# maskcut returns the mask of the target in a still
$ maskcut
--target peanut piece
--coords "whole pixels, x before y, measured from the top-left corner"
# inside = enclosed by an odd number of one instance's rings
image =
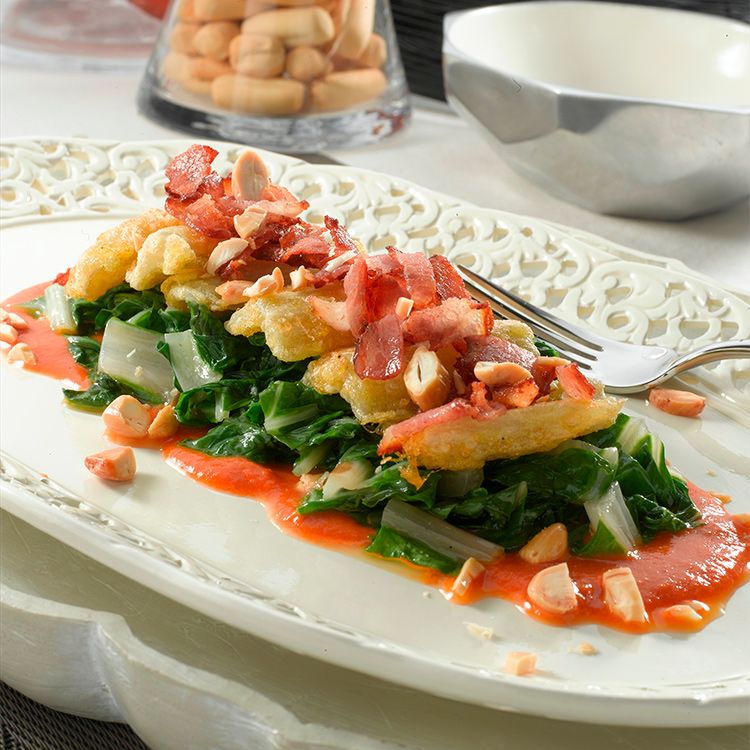
[[[332,40],[335,33],[333,20],[328,12],[317,6],[311,6],[300,8],[287,8],[263,12],[249,18],[242,24],[242,33],[266,34],[281,37],[286,47],[296,47],[302,45],[314,46],[324,44]]]
[[[444,404],[450,390],[451,378],[447,370],[440,361],[436,353],[421,344],[415,350],[404,372],[404,384],[411,399],[423,412]]]
[[[193,23],[176,23],[170,34],[169,43],[171,49],[177,52],[187,54],[193,54],[197,51],[194,45],[194,38],[200,26]]]
[[[229,56],[230,42],[239,35],[240,31],[238,24],[226,21],[221,22],[214,22],[203,25],[194,35],[193,42],[194,47],[198,54],[220,61],[226,60]]]
[[[201,80],[211,81],[232,72],[230,66],[225,62],[215,60],[209,57],[196,57],[194,58],[189,58],[186,78],[191,78]]]
[[[351,0],[350,8],[342,28],[336,52],[343,57],[356,61],[364,52],[373,31],[375,10],[376,3],[372,0]]]
[[[312,286],[314,278],[314,274],[303,266],[299,266],[298,268],[290,273],[291,288],[294,292]]]
[[[272,78],[279,75],[283,72],[285,64],[285,52],[283,44],[279,38],[271,36],[256,34],[241,34],[233,39],[229,46],[229,55],[232,68],[238,73],[256,78]]]
[[[272,116],[282,116],[295,114],[301,110],[305,100],[305,86],[300,82],[278,78],[262,80],[238,75],[224,75],[215,79],[212,89],[212,95],[215,105],[224,108],[254,114]]]
[[[544,529],[537,534],[523,547],[519,551],[519,556],[525,561],[533,564],[554,562],[564,557],[568,551],[568,536],[566,526],[561,523],[554,523]]]
[[[260,228],[265,220],[267,213],[263,210],[255,206],[249,206],[240,214],[235,216],[233,222],[235,229],[240,237],[246,240],[250,239]]]
[[[385,39],[381,36],[377,34],[372,34],[369,39],[362,54],[358,58],[357,63],[363,67],[372,68],[380,68],[385,64],[387,57],[387,44]]]
[[[308,46],[298,46],[289,51],[286,61],[286,71],[289,76],[299,81],[307,83],[327,72],[329,63],[325,56],[316,48]]]
[[[193,0],[195,17],[204,21],[216,21],[241,20],[269,7],[270,3],[259,0]]]
[[[29,326],[26,320],[21,316],[16,313],[9,311],[4,308],[0,308],[0,323],[7,324],[14,328],[18,331],[27,330]]]
[[[371,68],[354,70],[334,72],[311,84],[310,93],[311,108],[315,111],[330,111],[348,108],[371,100],[381,95],[386,90],[387,82],[384,74],[378,69]]]

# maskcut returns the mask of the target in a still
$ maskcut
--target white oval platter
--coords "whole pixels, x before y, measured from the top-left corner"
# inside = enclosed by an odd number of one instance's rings
[[[750,653],[741,647],[750,610],[750,588],[741,589],[730,601],[726,615],[689,639],[660,634],[635,637],[590,626],[571,629],[550,628],[530,620],[499,599],[459,608],[385,566],[310,545],[281,534],[268,521],[260,504],[207,491],[169,470],[156,455],[141,450],[137,480],[127,489],[106,487],[84,473],[81,457],[102,447],[99,420],[61,407],[58,383],[4,365],[1,394],[3,507],[45,532],[143,584],[205,614],[301,653],[449,698],[549,717],[646,726],[705,726],[745,722],[750,704]],[[650,341],[680,348],[726,337],[750,337],[748,297],[688,271],[679,264],[647,256],[534,219],[474,207],[383,175],[341,167],[321,167],[266,153],[274,178],[312,201],[311,218],[328,213],[344,220],[372,250],[392,243],[403,249],[447,253],[569,318],[582,318],[598,329],[625,340]],[[119,144],[78,140],[33,139],[3,144],[3,245],[0,291],[3,296],[53,275],[70,264],[95,235],[119,219],[161,202],[162,171],[170,157],[188,145],[183,141]],[[703,419],[689,422],[650,411],[642,401],[630,400],[628,410],[644,415],[665,441],[674,464],[695,481],[735,497],[735,512],[747,512],[750,465],[747,400],[748,362],[735,361],[691,377],[712,395]],[[539,653],[541,671],[532,678],[514,678],[501,672],[504,654],[515,649]],[[466,620],[493,627],[498,638],[488,642],[475,640],[464,627]],[[570,650],[585,639],[601,650],[597,657],[581,657]],[[238,147],[219,144],[223,160],[232,159]]]

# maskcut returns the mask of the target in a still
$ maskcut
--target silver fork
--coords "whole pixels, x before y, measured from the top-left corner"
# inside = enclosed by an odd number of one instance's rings
[[[519,320],[529,325],[536,335],[547,342],[563,356],[576,362],[579,366],[601,381],[609,392],[619,394],[637,393],[660,383],[688,369],[719,360],[737,358],[750,358],[750,339],[712,343],[682,355],[669,348],[657,346],[643,346],[617,342],[570,323],[525,301],[516,295],[483,278],[469,268],[459,265],[458,269],[474,297],[489,304],[492,310],[501,317]]]

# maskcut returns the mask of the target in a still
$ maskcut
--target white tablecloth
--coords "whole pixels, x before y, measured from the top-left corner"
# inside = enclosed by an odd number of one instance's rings
[[[477,204],[530,215],[584,229],[635,249],[681,259],[686,265],[733,286],[750,289],[750,203],[741,204],[723,212],[683,222],[672,223],[626,219],[601,216],[553,198],[512,171],[485,140],[444,107],[419,101],[411,128],[370,148],[330,152],[331,156],[344,163],[389,173]],[[34,72],[6,66],[2,76],[0,132],[4,138],[28,135],[81,136],[125,140],[181,136],[176,132],[152,123],[137,113],[134,103],[140,73],[105,73]]]

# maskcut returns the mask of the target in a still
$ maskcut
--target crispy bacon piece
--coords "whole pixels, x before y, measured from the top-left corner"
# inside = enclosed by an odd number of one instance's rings
[[[493,402],[501,404],[508,408],[523,408],[532,404],[540,394],[539,388],[533,378],[529,378],[515,384],[493,389],[492,394],[492,398]]]
[[[455,367],[466,384],[475,379],[474,368],[478,362],[513,362],[531,371],[536,358],[534,354],[513,343],[495,336],[487,335],[485,336],[470,336],[465,338],[466,351],[456,363]]]
[[[445,424],[475,415],[477,409],[464,399],[456,399],[442,406],[418,414],[391,426],[386,429],[378,447],[378,454],[383,455],[398,452],[409,437],[420,433],[429,427]]]
[[[368,274],[367,262],[364,256],[359,256],[353,262],[344,278],[343,286],[346,297],[346,308],[349,325],[354,336],[358,337],[362,334],[368,323],[366,301]]]
[[[181,217],[171,211],[177,218],[181,218],[186,225],[207,236],[219,239],[227,239],[234,235],[233,217],[222,212],[213,198],[209,194],[205,194],[193,201],[186,206]],[[169,198],[166,204],[169,212]]]
[[[166,168],[165,172],[168,179],[165,189],[170,194],[184,199],[196,195],[203,182],[212,173],[211,164],[218,154],[216,150],[208,146],[194,144],[184,152],[175,157]]]
[[[333,240],[336,255],[342,254],[351,250],[358,250],[357,245],[351,237],[346,229],[340,225],[339,221],[334,218],[329,216],[324,216],[324,222],[326,227],[329,231]]]
[[[355,373],[362,379],[385,380],[397,376],[403,368],[404,352],[404,343],[399,320],[394,313],[370,324],[358,340],[354,360]]]
[[[557,378],[565,394],[571,398],[581,400],[588,401],[592,400],[595,394],[595,388],[581,372],[575,363],[556,367],[556,372]]]
[[[449,260],[443,256],[438,255],[428,258],[434,274],[437,295],[440,300],[445,300],[452,297],[467,298],[470,296],[466,290],[464,283],[456,270]]]
[[[414,301],[414,309],[421,309],[432,306],[437,300],[437,291],[435,277],[432,265],[427,257],[421,253],[399,253],[393,248],[388,247],[388,251],[395,254],[402,267],[408,295]]]
[[[404,339],[411,343],[427,342],[432,350],[459,342],[463,349],[463,340],[472,336],[485,336],[491,331],[493,324],[493,316],[487,304],[475,302],[469,299],[452,297],[445,300],[435,307],[412,312],[404,323]]]

